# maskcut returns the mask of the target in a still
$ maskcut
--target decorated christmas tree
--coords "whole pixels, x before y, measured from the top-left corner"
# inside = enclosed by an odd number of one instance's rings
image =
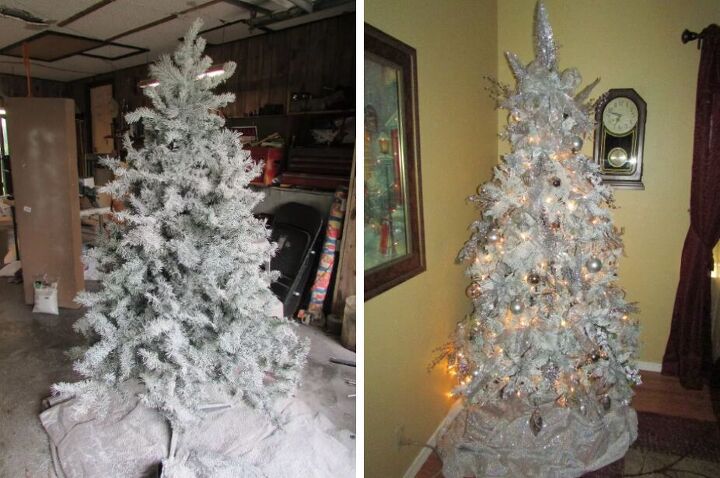
[[[91,341],[89,347],[78,352],[75,368],[86,380],[54,385],[57,393],[77,395],[80,409],[102,412],[110,392],[121,390],[126,382],[140,383],[142,403],[161,412],[177,432],[196,422],[207,402],[237,403],[241,401],[270,412],[274,398],[289,395],[296,389],[309,346],[298,339],[289,320],[275,315],[277,301],[269,287],[276,275],[267,267],[276,247],[264,222],[252,214],[263,195],[247,187],[262,167],[251,160],[248,151],[242,149],[238,134],[222,127],[225,123],[218,110],[235,99],[231,93],[215,94],[212,90],[231,76],[236,64],[227,62],[221,72],[207,73],[212,60],[203,54],[205,40],[196,36],[202,23],[196,21],[173,56],[164,56],[149,69],[156,86],[143,89],[153,108],[142,107],[127,115],[128,124],[142,122],[145,134],[143,147],[135,150],[129,136],[125,137],[126,160],[105,159],[117,178],[103,190],[124,202],[126,208],[114,214],[114,220],[92,252],[103,274],[101,290],[81,294],[78,299],[88,310],[74,327]]]
[[[464,409],[440,441],[446,476],[576,476],[620,458],[636,436],[637,417],[629,406],[633,386],[641,382],[635,363],[639,325],[629,316],[635,309],[617,283],[617,259],[624,253],[619,231],[613,224],[610,211],[614,206],[611,188],[602,184],[597,165],[581,153],[584,139],[593,131],[594,104],[587,99],[597,81],[580,90],[581,78],[576,69],[558,70],[554,38],[543,3],[538,3],[535,15],[535,59],[525,66],[513,52],[506,55],[517,85],[513,88],[494,81],[491,89],[500,107],[508,111],[508,122],[502,135],[512,147],[495,169],[492,180],[482,186],[472,200],[480,207],[481,217],[472,224],[472,235],[460,253],[471,282],[466,292],[473,302],[474,311],[458,324],[454,339],[444,350],[450,372],[459,380],[452,394],[463,398]]]

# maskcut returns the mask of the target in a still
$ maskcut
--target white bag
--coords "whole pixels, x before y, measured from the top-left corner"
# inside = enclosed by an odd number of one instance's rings
[[[46,279],[42,279],[34,281],[34,302],[33,313],[41,313],[57,315],[59,314],[58,308],[57,287],[57,281],[49,281]]]

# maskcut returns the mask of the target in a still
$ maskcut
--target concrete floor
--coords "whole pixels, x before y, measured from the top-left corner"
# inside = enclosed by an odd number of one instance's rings
[[[24,304],[22,285],[7,283],[5,278],[0,278],[0,478],[55,478],[51,461],[48,438],[38,419],[42,400],[48,396],[50,385],[59,381],[74,381],[78,378],[64,352],[72,346],[81,343],[81,337],[72,330],[72,324],[82,315],[82,311],[62,309],[59,316],[32,314],[31,307]],[[341,347],[335,339],[326,336],[319,330],[308,327],[301,327],[298,334],[312,338],[312,348],[302,387],[298,394],[302,398],[317,403],[329,419],[338,427],[355,431],[355,400],[346,396],[356,391],[344,379],[355,379],[355,368],[327,363],[329,355],[355,361],[355,354]]]
[[[24,304],[22,284],[8,284],[6,278],[0,278],[0,478],[18,477],[33,478],[53,477],[52,467],[47,436],[38,419],[38,414],[41,410],[41,401],[50,394],[50,385],[56,382],[78,379],[71,367],[71,363],[64,353],[69,347],[80,343],[80,338],[72,329],[72,325],[83,313],[78,310],[62,310],[59,316],[31,313],[32,308]]]

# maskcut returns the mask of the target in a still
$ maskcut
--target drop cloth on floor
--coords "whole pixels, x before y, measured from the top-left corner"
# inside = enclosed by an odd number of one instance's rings
[[[281,426],[277,426],[269,417],[245,405],[205,412],[207,417],[201,424],[178,437],[177,456],[181,461],[189,456],[189,463],[199,457],[212,456],[232,460],[236,467],[243,467],[245,476],[281,478],[313,477],[322,478],[355,477],[355,445],[354,434],[355,402],[346,396],[355,392],[354,387],[346,383],[346,379],[355,380],[355,368],[327,363],[330,356],[355,361],[355,355],[318,331],[309,327],[300,327],[299,333],[311,338],[311,350],[302,385],[295,397],[278,401],[276,408]],[[113,403],[110,414],[103,418],[79,415],[73,412],[73,399],[56,403],[40,414],[40,418],[50,438],[56,472],[60,478],[120,477],[126,478],[152,476],[159,461],[166,457],[170,439],[169,427],[161,415],[132,399],[124,401],[117,400]]]

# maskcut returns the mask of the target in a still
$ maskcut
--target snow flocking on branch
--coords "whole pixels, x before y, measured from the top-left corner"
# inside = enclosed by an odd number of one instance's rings
[[[558,70],[555,40],[544,5],[539,1],[535,14],[534,44],[535,59],[525,66],[515,53],[505,53],[516,82],[514,89],[493,80],[490,90],[500,107],[508,111],[508,123],[502,134],[512,147],[494,170],[492,180],[482,186],[471,200],[477,204],[482,215],[471,225],[472,234],[458,256],[469,264],[466,271],[472,282],[466,292],[473,301],[474,311],[458,324],[453,340],[442,349],[441,357],[447,358],[448,368],[458,381],[453,393],[471,404],[490,404],[509,399],[520,400],[533,406],[548,403],[602,411],[612,401],[629,404],[633,385],[641,383],[637,368],[638,324],[629,315],[637,309],[617,283],[617,261],[624,252],[619,230],[613,225],[610,211],[614,206],[611,188],[602,184],[597,165],[581,153],[583,141],[594,129],[593,104],[586,101],[598,80],[577,92],[582,80],[577,69]]]
[[[173,56],[165,55],[149,69],[158,86],[144,89],[153,107],[141,107],[126,116],[128,123],[142,122],[145,132],[144,145],[136,150],[128,134],[124,139],[127,159],[106,158],[105,163],[117,177],[101,190],[124,202],[125,209],[115,213],[106,236],[101,237],[92,253],[104,275],[100,291],[80,293],[78,301],[88,309],[74,328],[89,339],[88,348],[72,351],[78,359],[73,366],[86,380],[53,385],[54,393],[77,395],[80,409],[102,411],[108,396],[126,381],[133,380],[143,384],[142,402],[166,415],[175,429],[196,422],[201,406],[211,400],[243,401],[270,412],[274,398],[294,393],[310,346],[298,338],[289,319],[273,317],[272,310],[277,301],[269,287],[277,275],[267,267],[275,250],[266,223],[253,215],[254,208],[262,199],[262,194],[247,187],[261,169],[242,148],[238,134],[225,128],[218,110],[235,99],[232,93],[215,94],[212,90],[232,75],[236,64],[227,62],[221,75],[203,75],[213,61],[203,54],[205,41],[197,36],[202,23],[196,21]]]

